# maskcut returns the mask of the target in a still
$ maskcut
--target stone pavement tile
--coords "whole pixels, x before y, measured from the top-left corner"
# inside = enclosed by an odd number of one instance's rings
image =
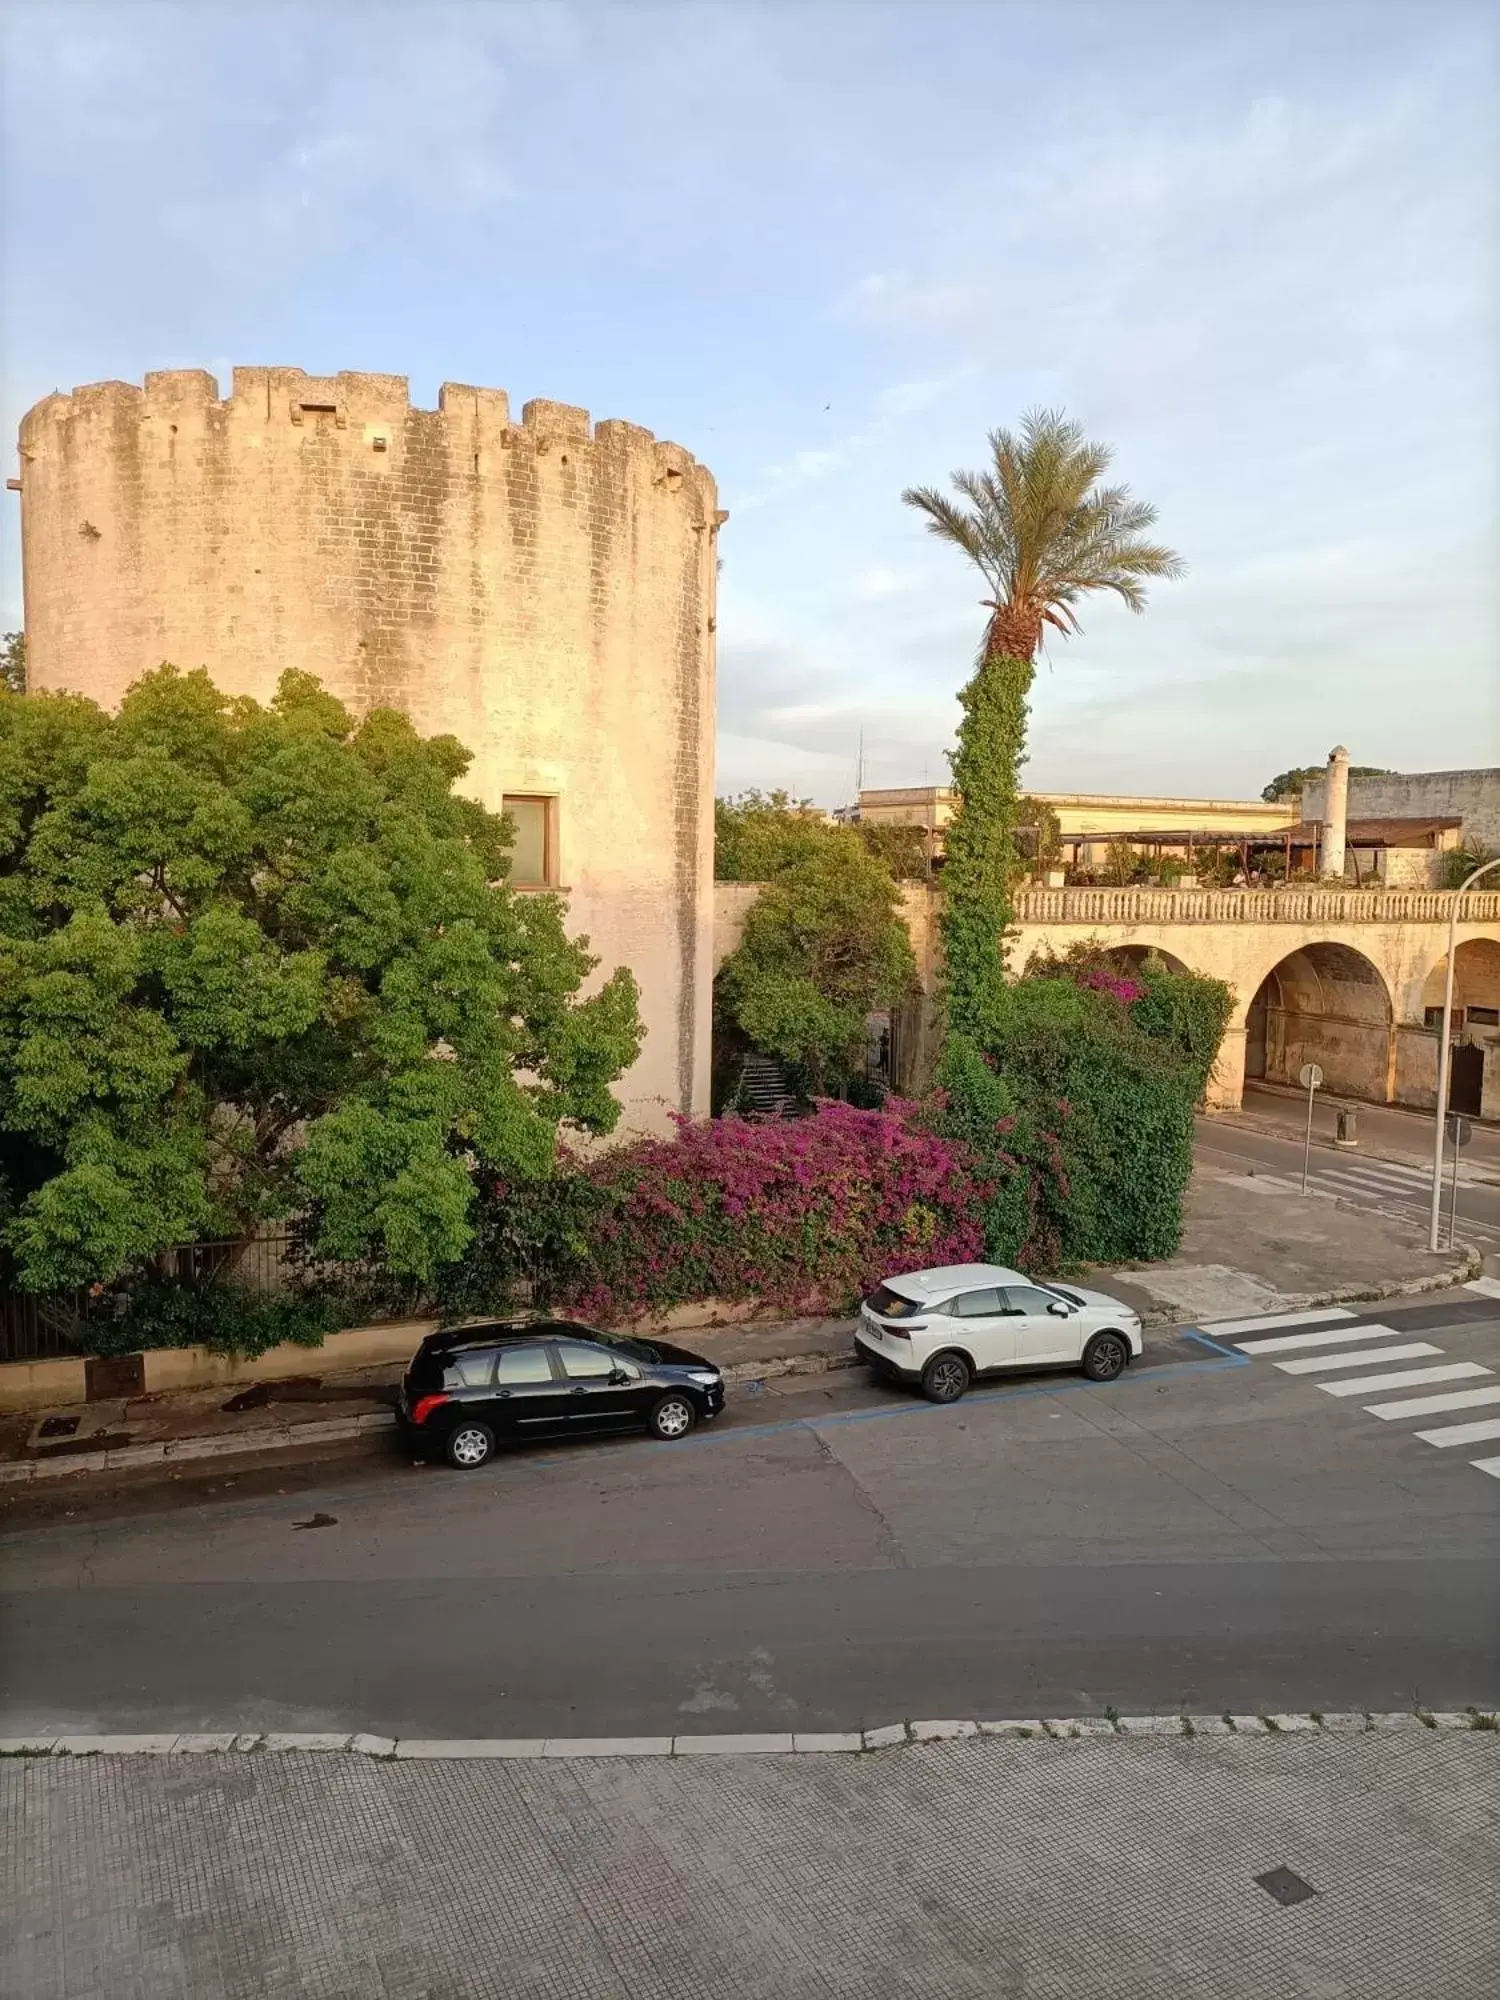
[[[369,1756],[388,1757],[394,1753],[396,1739],[362,1732],[354,1734],[349,1740],[349,1749],[353,1752]]]
[[[677,1756],[791,1753],[795,1747],[792,1734],[767,1733],[731,1735],[684,1735],[674,1738],[674,1751]]]
[[[926,1720],[913,1722],[910,1727],[912,1736],[918,1742],[949,1740],[977,1735],[980,1731],[977,1722],[970,1720]]]
[[[161,1734],[128,1734],[68,1735],[57,1738],[56,1750],[76,1756],[89,1755],[163,1755],[171,1751],[177,1739],[176,1732]]]
[[[1321,1729],[1334,1734],[1366,1734],[1369,1727],[1368,1717],[1362,1712],[1336,1712],[1323,1714],[1318,1718]]]
[[[1187,1716],[1186,1720],[1190,1727],[1188,1732],[1194,1736],[1225,1736],[1233,1733],[1231,1725],[1222,1715],[1194,1715]]]
[[[868,1750],[877,1750],[908,1743],[911,1739],[905,1722],[862,1731],[864,1747]]]
[[[545,1739],[449,1739],[443,1740],[397,1739],[395,1754],[397,1760],[418,1760],[425,1761],[447,1759],[480,1760],[508,1760],[541,1758],[545,1747]]]
[[[174,1740],[173,1754],[198,1754],[227,1753],[234,1750],[238,1739],[233,1732],[213,1734],[181,1734]]]
[[[304,1751],[309,1752],[333,1752],[347,1750],[351,1740],[348,1734],[324,1733],[270,1732],[263,1737],[261,1748],[274,1752]]]
[[[1262,1735],[1267,1733],[1267,1724],[1260,1716],[1243,1715],[1233,1715],[1231,1719],[1235,1732],[1242,1735]]]
[[[1414,1712],[1405,1711],[1370,1713],[1369,1720],[1371,1729],[1386,1732],[1410,1732],[1423,1730],[1427,1727]]]
[[[794,1733],[793,1746],[795,1751],[801,1753],[825,1753],[858,1752],[864,1748],[862,1735],[858,1732],[838,1733]]]
[[[1430,1720],[1435,1728],[1472,1730],[1473,1716],[1467,1712],[1430,1712]]]
[[[1047,1718],[1044,1726],[1050,1736],[1065,1739],[1099,1736],[1112,1736],[1117,1733],[1113,1722],[1107,1717],[1088,1716],[1068,1719]]]
[[[1045,1734],[1042,1720],[1021,1720],[1004,1719],[992,1721],[979,1721],[980,1735],[993,1735],[1015,1737],[1039,1737]]]
[[[545,1739],[542,1754],[548,1758],[587,1757],[668,1756],[673,1753],[674,1741],[671,1737],[619,1737],[615,1738],[559,1738]]]
[[[1280,1713],[1267,1715],[1265,1719],[1269,1726],[1278,1734],[1290,1734],[1316,1732],[1318,1725],[1309,1714]]]
[[[24,1736],[0,1738],[0,1756],[38,1755],[51,1753],[60,1739],[47,1733],[30,1737]],[[1469,1719],[1465,1716],[1464,1721],[1466,1725]]]
[[[1118,1717],[1118,1727],[1121,1733],[1132,1735],[1151,1735],[1180,1736],[1184,1734],[1182,1717],[1176,1713],[1172,1715],[1122,1716]]]

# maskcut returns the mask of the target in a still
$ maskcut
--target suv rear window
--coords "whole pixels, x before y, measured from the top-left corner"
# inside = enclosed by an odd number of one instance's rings
[[[444,1387],[485,1387],[490,1385],[494,1376],[496,1355],[493,1349],[462,1350],[448,1357],[444,1370]]]
[[[881,1285],[867,1297],[866,1302],[872,1312],[882,1317],[897,1319],[913,1317],[926,1309],[922,1303],[904,1296],[885,1285]]]

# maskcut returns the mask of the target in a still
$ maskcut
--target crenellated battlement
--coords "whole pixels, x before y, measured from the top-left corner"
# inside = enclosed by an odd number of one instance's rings
[[[117,431],[121,425],[188,424],[253,438],[265,430],[331,428],[362,448],[392,449],[413,421],[454,429],[470,450],[528,448],[540,457],[571,444],[604,451],[615,457],[648,452],[654,460],[653,480],[672,492],[689,483],[712,490],[712,481],[689,451],[637,424],[609,417],[594,423],[587,409],[545,399],[528,400],[514,424],[506,390],[449,382],[441,386],[436,410],[413,405],[406,376],[356,371],[323,376],[288,367],[246,366],[233,369],[231,394],[221,398],[217,378],[199,368],[148,372],[143,386],[114,379],[53,393],[29,410],[20,424],[22,465],[59,432],[102,425]]]

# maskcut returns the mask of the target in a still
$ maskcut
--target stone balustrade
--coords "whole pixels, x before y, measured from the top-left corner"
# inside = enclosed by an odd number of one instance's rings
[[[1138,887],[1031,888],[1020,891],[1013,901],[1018,925],[1130,926],[1194,924],[1298,925],[1391,924],[1449,924],[1457,896],[1455,891],[1400,889],[1372,890],[1319,886],[1260,889],[1186,889]],[[1500,891],[1484,888],[1464,894],[1460,922],[1491,923],[1500,920]]]

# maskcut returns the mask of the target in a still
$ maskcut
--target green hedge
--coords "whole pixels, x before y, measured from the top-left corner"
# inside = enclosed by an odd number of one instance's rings
[[[294,1292],[263,1298],[231,1282],[191,1284],[165,1279],[140,1280],[113,1299],[108,1299],[85,1321],[79,1343],[85,1353],[111,1355],[198,1345],[225,1355],[254,1357],[281,1343],[316,1348],[328,1334],[351,1324],[348,1312],[332,1294]]]
[[[993,1006],[983,1044],[962,1035],[950,1035],[941,1070],[951,1128],[989,1159],[999,1189],[988,1214],[987,1245],[995,1260],[1055,1267],[1058,1263],[1143,1261],[1172,1255],[1180,1242],[1182,1201],[1192,1169],[1194,1121],[1233,1001],[1223,983],[1149,966],[1095,985],[1087,973],[1057,967],[1006,986]]]

